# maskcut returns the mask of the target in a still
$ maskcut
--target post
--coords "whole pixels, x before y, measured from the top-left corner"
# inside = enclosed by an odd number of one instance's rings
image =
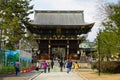
[[[69,59],[69,48],[67,48],[67,59]]]
[[[52,57],[50,57],[51,55],[51,44],[49,39],[48,49],[49,59]]]
[[[6,58],[5,49],[5,45],[6,41],[4,41],[4,50],[3,48],[4,54],[4,66],[6,66]]]
[[[0,32],[0,53],[2,53],[2,34],[3,36],[2,31],[2,27],[0,30],[1,34]]]
[[[48,47],[48,51],[49,57],[50,60],[51,49],[51,45],[49,43]]]
[[[100,34],[101,32],[99,30],[98,41],[98,53],[99,57],[97,58],[99,58],[98,62],[99,66],[98,70],[99,68],[98,73],[99,77],[100,75],[100,69],[101,71],[100,66]]]

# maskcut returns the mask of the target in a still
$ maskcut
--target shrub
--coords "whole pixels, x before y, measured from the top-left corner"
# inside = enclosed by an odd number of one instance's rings
[[[6,74],[11,73],[12,70],[14,70],[14,67],[10,66],[3,66],[0,71],[0,73],[2,73]]]
[[[100,70],[103,72],[109,72],[116,73],[120,73],[120,62],[118,61],[107,61],[109,62],[104,61],[100,63]],[[94,62],[96,63],[92,63],[92,69],[99,69],[99,65],[98,62]]]
[[[97,62],[95,62],[91,64],[91,68],[93,69],[97,69]]]

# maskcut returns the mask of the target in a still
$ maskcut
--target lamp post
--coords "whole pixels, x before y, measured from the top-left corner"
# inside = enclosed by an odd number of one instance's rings
[[[99,71],[98,69],[98,74],[100,77],[100,71],[101,71],[100,67],[101,69],[100,64],[100,37],[101,31],[99,29],[98,41],[98,54],[99,56],[98,59],[99,57],[98,61],[99,67],[98,65],[99,69],[98,67]]]
[[[77,53],[79,57],[78,59],[80,59],[80,51],[78,49]]]
[[[67,49],[67,59],[69,59],[69,40],[67,40],[67,47],[66,45]]]
[[[36,52],[37,56],[37,60],[39,60],[39,58],[40,50],[39,50]]]
[[[34,48],[32,48],[32,58],[34,64],[36,61],[36,56]]]
[[[49,57],[50,60],[51,50],[51,45],[49,43],[48,47],[48,51]]]
[[[69,45],[67,45],[67,59],[69,59]]]

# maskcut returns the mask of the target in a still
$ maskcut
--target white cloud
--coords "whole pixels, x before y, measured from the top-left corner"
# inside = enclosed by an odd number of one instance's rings
[[[88,33],[88,35],[87,39],[91,41],[95,41],[94,40],[96,37],[99,30],[100,23],[99,25],[99,23],[95,23],[94,27],[90,30],[92,31]]]

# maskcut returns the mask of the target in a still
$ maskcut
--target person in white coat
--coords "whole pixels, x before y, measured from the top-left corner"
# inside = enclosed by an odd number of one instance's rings
[[[40,67],[40,65],[39,61],[37,61],[36,66],[36,70],[38,71]]]

